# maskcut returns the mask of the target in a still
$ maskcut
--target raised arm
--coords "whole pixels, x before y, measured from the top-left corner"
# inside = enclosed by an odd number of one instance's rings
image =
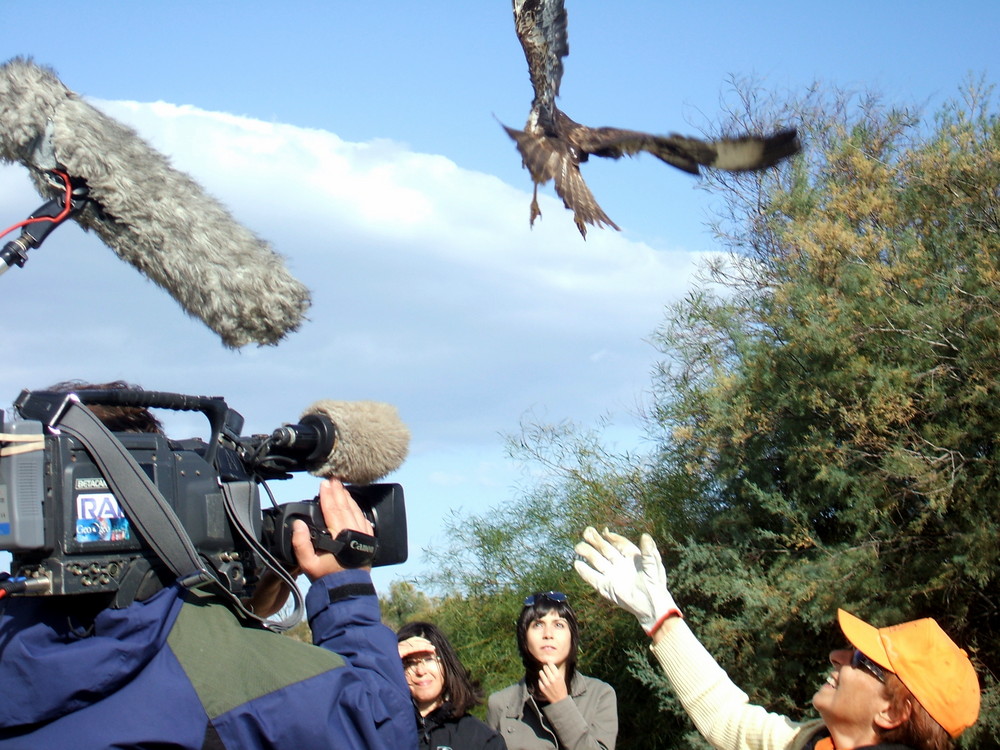
[[[797,750],[823,725],[818,721],[799,723],[750,703],[747,694],[736,686],[688,628],[667,586],[665,569],[655,543],[649,535],[642,535],[639,547],[624,537],[605,530],[603,535],[588,526],[583,539],[574,549],[582,559],[575,562],[574,567],[580,576],[606,598],[635,615],[646,632],[653,640],[652,649],[683,706],[701,734],[719,750]]]

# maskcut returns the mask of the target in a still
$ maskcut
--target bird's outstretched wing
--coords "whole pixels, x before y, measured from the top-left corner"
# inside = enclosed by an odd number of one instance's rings
[[[512,0],[516,32],[524,51],[534,92],[532,111],[543,128],[548,130],[554,116],[555,99],[558,95],[563,71],[562,58],[568,55],[567,18],[563,0]]]
[[[785,129],[766,136],[747,135],[708,141],[676,134],[663,136],[609,127],[591,128],[573,122],[559,113],[568,122],[565,126],[567,137],[581,152],[603,157],[616,158],[645,151],[659,158],[666,163],[693,174],[699,174],[700,166],[731,171],[748,171],[765,169],[800,151],[801,146],[795,129]]]

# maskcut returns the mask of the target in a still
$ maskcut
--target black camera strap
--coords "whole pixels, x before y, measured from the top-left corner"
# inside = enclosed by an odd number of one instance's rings
[[[127,450],[91,411],[70,394],[49,423],[51,427],[64,431],[79,441],[88,452],[107,482],[110,489],[143,539],[184,586],[190,588],[217,581],[204,565],[181,522],[152,481]]]
[[[245,543],[263,559],[267,567],[288,587],[294,603],[293,611],[287,618],[277,621],[262,618],[245,606],[241,601],[237,603],[243,616],[251,618],[270,630],[282,632],[293,627],[301,621],[304,610],[304,599],[293,577],[284,567],[258,540],[253,531],[254,526],[250,511],[252,505],[250,501],[251,485],[246,482],[228,482],[221,484],[225,509],[232,526],[239,532]],[[247,489],[242,493],[237,489]]]

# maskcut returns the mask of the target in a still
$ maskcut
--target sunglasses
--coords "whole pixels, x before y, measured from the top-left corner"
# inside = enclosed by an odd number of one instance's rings
[[[859,650],[855,648],[851,660],[851,666],[856,669],[860,669],[866,671],[883,684],[886,680],[886,671]]]
[[[562,603],[567,601],[567,596],[565,593],[554,591],[548,591],[548,592],[533,594],[524,599],[524,606],[533,606],[535,603],[545,599],[553,602]]]

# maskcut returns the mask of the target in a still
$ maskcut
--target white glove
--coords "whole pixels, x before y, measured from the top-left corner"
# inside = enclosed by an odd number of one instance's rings
[[[652,635],[663,622],[671,616],[682,616],[666,585],[666,573],[654,541],[648,534],[643,534],[640,540],[641,549],[624,537],[604,529],[603,536],[592,527],[587,527],[584,532],[584,540],[575,546],[575,552],[587,562],[576,560],[573,565],[580,577],[606,598],[636,616],[647,634]]]

